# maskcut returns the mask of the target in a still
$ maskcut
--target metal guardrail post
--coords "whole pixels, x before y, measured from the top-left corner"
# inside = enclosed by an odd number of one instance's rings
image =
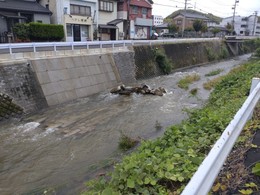
[[[71,42],[71,47],[73,51],[74,49],[74,42]]]
[[[56,53],[57,50],[56,45],[55,41],[53,47],[54,45],[54,50]]]
[[[36,53],[36,47],[34,42],[33,45],[33,52]]]
[[[12,48],[10,43],[8,47],[9,47],[9,53],[12,54],[14,54],[12,52]]]
[[[211,188],[219,172],[231,150],[246,123],[258,102],[260,98],[260,82],[259,82],[242,106],[233,119],[222,134],[211,150],[208,155],[201,164],[196,172],[191,179],[188,184],[183,191],[181,195],[206,195]]]

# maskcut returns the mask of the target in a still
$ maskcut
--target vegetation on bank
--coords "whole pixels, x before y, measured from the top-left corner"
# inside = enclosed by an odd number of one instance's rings
[[[178,82],[178,87],[182,88],[183,89],[188,90],[190,84],[196,81],[200,80],[200,76],[197,74],[190,74],[192,75],[188,75],[182,79]]]
[[[232,119],[235,114],[241,106],[249,94],[251,79],[255,76],[260,74],[260,61],[256,61],[244,65],[231,71],[227,76],[222,77],[222,80],[217,83],[205,107],[201,109],[193,110],[189,112],[189,119],[180,124],[169,127],[165,132],[164,136],[153,141],[143,141],[138,149],[130,155],[125,157],[122,162],[116,165],[114,171],[110,174],[91,181],[87,183],[87,190],[84,194],[160,194],[180,194],[184,187],[196,170],[222,132]]]

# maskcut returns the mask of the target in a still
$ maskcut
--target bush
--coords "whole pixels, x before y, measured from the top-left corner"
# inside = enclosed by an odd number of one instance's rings
[[[256,48],[255,55],[258,57],[260,57],[260,46],[257,50]]]
[[[208,61],[214,61],[216,58],[216,56],[214,52],[213,52],[211,48],[206,48],[206,52],[208,59]]]
[[[61,25],[48,24],[36,23],[30,23],[29,25],[30,39],[34,41],[59,41],[63,39],[64,37],[64,33],[63,26]]]
[[[17,39],[23,41],[31,40],[32,41],[61,41],[64,37],[64,33],[63,26],[61,25],[48,24],[36,23],[31,23],[27,24],[23,23],[24,24],[16,24],[14,27],[14,33]]]
[[[17,39],[20,39],[21,41],[25,41],[29,39],[29,24],[24,24],[26,23],[21,24],[19,23],[17,24],[13,27],[14,33]]]
[[[171,73],[172,67],[172,65],[170,61],[167,57],[162,51],[158,50],[156,50],[155,55],[155,60],[159,66],[160,69],[162,70],[164,74],[168,74]]]

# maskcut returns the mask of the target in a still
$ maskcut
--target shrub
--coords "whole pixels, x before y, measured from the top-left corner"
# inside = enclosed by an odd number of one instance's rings
[[[155,60],[164,74],[168,74],[171,73],[172,67],[172,65],[170,61],[167,57],[163,52],[164,51],[158,50],[156,50],[155,53]]]
[[[61,25],[48,24],[36,23],[30,23],[29,26],[30,39],[34,41],[59,41],[63,39],[64,37],[64,33],[63,26]]]
[[[258,57],[260,57],[260,46],[257,50],[256,48],[255,55]]]
[[[229,55],[229,53],[226,47],[222,46],[221,47],[220,54],[219,55],[219,59],[226,59]]]
[[[208,59],[208,61],[214,61],[216,59],[216,55],[214,53],[211,48],[207,48],[206,46],[206,52]]]
[[[13,27],[14,33],[17,39],[20,39],[21,41],[25,41],[29,39],[29,24],[22,23],[22,24],[19,23],[17,24]]]
[[[119,148],[124,151],[126,151],[132,148],[137,145],[138,141],[137,140],[130,137],[122,133],[121,132],[121,136],[119,140]]]

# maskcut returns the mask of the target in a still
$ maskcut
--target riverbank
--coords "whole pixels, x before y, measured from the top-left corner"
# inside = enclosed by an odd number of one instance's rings
[[[179,125],[175,125],[168,128],[162,137],[154,141],[143,142],[136,152],[124,158],[122,162],[116,165],[110,177],[104,177],[95,182],[90,182],[88,186],[88,191],[83,194],[92,194],[105,192],[127,194],[131,193],[135,194],[139,193],[144,194],[180,194],[182,190],[206,155],[222,132],[229,123],[239,108],[240,108],[247,97],[250,89],[250,84],[252,77],[259,75],[260,65],[260,61],[253,61],[234,69],[226,76],[217,82],[214,90],[211,94],[207,103],[202,109],[197,109],[189,112],[189,119],[184,121]]]
[[[210,93],[210,91],[203,89],[203,83],[210,79],[226,74],[232,69],[242,63],[246,62],[250,55],[244,55],[224,62],[216,63],[190,69],[183,72],[177,72],[167,76],[161,76],[150,79],[139,81],[140,84],[145,83],[152,88],[164,87],[168,93],[162,97],[158,96],[150,96],[136,95],[126,96],[111,95],[108,90],[99,94],[68,103],[42,110],[35,114],[26,116],[20,121],[12,121],[0,127],[0,135],[1,161],[2,165],[0,179],[1,186],[0,193],[4,194],[41,193],[48,189],[53,190],[58,194],[62,194],[66,192],[69,194],[75,194],[80,192],[84,186],[84,181],[91,179],[98,173],[103,173],[100,168],[113,164],[122,158],[122,154],[118,149],[118,142],[121,131],[132,137],[140,137],[143,139],[153,139],[163,134],[165,129],[173,124],[179,124],[182,120],[187,119],[187,114],[184,109],[198,108],[205,104]],[[177,85],[178,81],[186,76],[195,73],[199,74],[201,78],[200,80],[191,84],[189,90],[180,89]],[[204,75],[216,69],[224,69],[221,73],[210,78]],[[198,92],[196,96],[190,95],[190,90],[198,87]],[[162,128],[158,131],[154,126],[159,122]]]

